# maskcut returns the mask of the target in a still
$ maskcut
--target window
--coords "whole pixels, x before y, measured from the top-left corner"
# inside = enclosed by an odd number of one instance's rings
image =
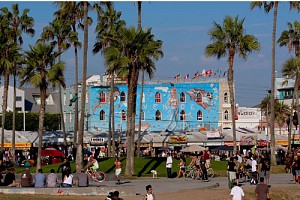
[[[123,109],[121,113],[122,115],[121,117],[122,121],[126,121],[126,111],[124,110]]]
[[[33,95],[33,99],[35,100],[36,105],[40,105],[41,103],[41,99],[39,95]]]
[[[120,101],[122,102],[126,102],[126,96],[125,92],[121,92],[120,97]]]
[[[155,95],[155,103],[160,103],[161,101],[161,95],[158,91]]]
[[[202,121],[203,120],[203,116],[202,111],[198,110],[197,115],[197,119],[198,121]]]
[[[186,121],[186,114],[184,110],[183,109],[180,113],[180,121]]]
[[[141,120],[144,121],[145,119],[145,113],[143,109],[141,112]]]
[[[22,101],[22,96],[16,96],[16,101]]]
[[[186,98],[185,93],[182,92],[180,95],[180,102],[186,102]]]
[[[160,121],[161,119],[161,113],[158,109],[155,114],[155,117],[156,121]]]
[[[228,93],[226,91],[224,94],[224,103],[228,103]]]
[[[100,104],[102,102],[106,102],[106,96],[105,92],[102,91],[100,94]]]
[[[105,120],[105,112],[106,111],[102,110],[100,112],[100,118],[101,122],[103,120]]]
[[[227,109],[225,112],[224,110],[224,120],[229,120],[229,113]]]
[[[201,103],[202,101],[202,94],[200,93],[201,92],[197,93],[196,103],[197,102]]]

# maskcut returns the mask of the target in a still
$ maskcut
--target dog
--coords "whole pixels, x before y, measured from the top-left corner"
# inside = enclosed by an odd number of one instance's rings
[[[149,171],[152,173],[153,177],[154,178],[152,179],[157,178],[157,172],[158,171],[154,170]]]

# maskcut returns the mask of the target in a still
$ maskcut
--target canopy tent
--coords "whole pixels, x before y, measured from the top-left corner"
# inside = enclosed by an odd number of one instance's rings
[[[184,149],[180,150],[182,152],[188,152],[192,153],[193,152],[198,152],[206,150],[205,149],[205,147],[197,145],[192,145],[190,146],[189,146]]]
[[[63,152],[58,150],[54,148],[46,148],[44,149],[43,149],[41,154],[43,155],[41,156],[64,156],[64,153]]]

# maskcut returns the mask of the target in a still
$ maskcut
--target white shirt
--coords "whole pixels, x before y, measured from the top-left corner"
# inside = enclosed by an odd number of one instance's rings
[[[242,196],[243,197],[245,196],[243,191],[242,188],[241,188],[238,186],[234,186],[231,190],[231,191],[230,195],[232,196],[232,200],[242,200]]]
[[[238,161],[240,163],[244,162],[243,161],[242,157],[239,155],[237,155]]]
[[[98,161],[95,159],[95,163],[94,161],[93,166],[95,166],[98,170],[99,166]]]
[[[147,198],[147,200],[153,200],[153,195],[151,194],[146,194]]]
[[[257,170],[257,161],[256,160],[252,160],[252,172],[256,172]]]
[[[169,156],[167,158],[166,164],[166,168],[172,168],[172,158],[173,157]]]
[[[73,175],[70,174],[68,177],[67,176],[63,182],[64,183],[72,185],[73,179]]]

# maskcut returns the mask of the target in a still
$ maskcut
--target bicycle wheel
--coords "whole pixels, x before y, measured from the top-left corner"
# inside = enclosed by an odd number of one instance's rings
[[[100,171],[101,172],[97,172],[94,177],[94,181],[97,182],[103,182],[106,178],[106,177],[105,173]]]
[[[208,168],[207,171],[208,176],[212,178],[213,178],[215,174],[213,168]]]

